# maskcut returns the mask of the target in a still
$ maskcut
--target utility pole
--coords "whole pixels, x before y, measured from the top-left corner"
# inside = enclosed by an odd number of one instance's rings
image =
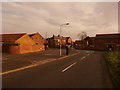
[[[60,25],[60,57],[61,55],[61,26],[63,25]]]
[[[61,44],[62,46],[61,39],[61,31],[62,33],[61,28],[63,25],[69,25],[68,21],[67,23],[63,24],[60,25],[60,57],[62,55],[61,50]]]
[[[45,35],[45,40],[46,40],[44,44],[45,46],[45,50],[47,50],[48,44],[47,35],[48,37],[47,31]]]

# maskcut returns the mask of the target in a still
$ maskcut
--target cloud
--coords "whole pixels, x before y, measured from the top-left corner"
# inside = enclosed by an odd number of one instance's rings
[[[83,31],[87,32],[88,35],[93,36],[97,33],[110,33],[117,32],[118,30],[118,7],[118,3],[116,2],[72,2],[19,2],[15,3],[11,2],[4,2],[2,11],[3,13],[3,23],[2,21],[3,27],[3,33],[25,32],[30,33],[35,32],[39,32],[44,36],[45,36],[45,32],[48,32],[49,36],[53,35],[51,34],[58,34],[59,32],[59,26],[64,23],[66,22],[70,22],[70,25],[68,26],[63,26],[62,29],[62,34],[65,36],[70,36],[74,39],[78,38],[77,37],[77,34]]]

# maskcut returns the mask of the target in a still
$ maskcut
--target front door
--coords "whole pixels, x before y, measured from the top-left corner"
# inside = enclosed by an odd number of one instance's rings
[[[114,45],[112,44],[107,44],[106,47],[107,51],[113,51],[114,49]]]

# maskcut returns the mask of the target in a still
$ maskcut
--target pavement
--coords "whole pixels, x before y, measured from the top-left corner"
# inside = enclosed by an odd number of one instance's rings
[[[2,84],[3,88],[113,88],[113,85],[108,71],[103,57],[103,52],[93,51],[82,50],[78,51],[76,51],[81,53],[75,55],[57,60],[57,59],[51,62],[44,64],[40,65],[38,64],[35,66],[31,66],[30,68],[22,70],[16,71],[13,73],[9,73],[2,75]]]

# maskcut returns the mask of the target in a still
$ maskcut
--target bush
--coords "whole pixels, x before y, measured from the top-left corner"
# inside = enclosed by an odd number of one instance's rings
[[[108,65],[109,69],[113,79],[113,84],[114,82],[115,86],[120,88],[120,52],[116,51],[110,51],[112,52],[107,52],[105,55],[106,61]]]

